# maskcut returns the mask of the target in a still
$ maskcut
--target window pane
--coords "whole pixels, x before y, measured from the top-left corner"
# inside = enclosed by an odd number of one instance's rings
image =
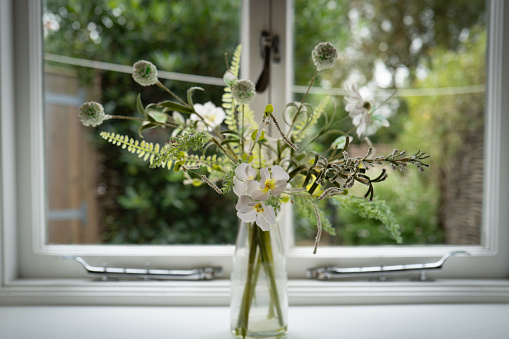
[[[390,155],[395,147],[412,154],[421,149],[432,156],[427,161],[431,167],[422,174],[413,167],[403,172],[389,170],[389,179],[375,185],[375,196],[385,200],[395,214],[402,229],[403,245],[432,244],[477,245],[481,243],[483,180],[483,159],[486,65],[486,1],[441,1],[437,0],[390,1],[366,0],[360,1],[316,0],[312,1],[294,0],[294,55],[294,100],[300,101],[315,70],[310,63],[310,51],[319,41],[331,41],[339,50],[339,60],[333,69],[320,72],[308,100],[316,105],[328,93],[338,105],[337,115],[345,117],[341,130],[349,131],[354,140],[349,152],[353,156],[365,156],[369,143],[373,144],[377,155]],[[337,235],[322,237],[321,245],[361,245],[396,244],[380,222],[363,219],[343,208],[327,204],[325,208]],[[355,127],[344,108],[345,87],[355,83],[359,86],[361,95],[372,103],[376,113],[388,119],[390,128],[384,127],[373,119],[366,138],[359,141]],[[306,219],[297,217],[295,230],[297,245],[313,245],[316,230]],[[316,150],[326,150],[341,134],[322,136]],[[367,187],[359,187],[359,195],[363,195]],[[369,170],[377,173],[381,171],[379,167]],[[334,106],[328,105],[329,115]],[[387,101],[397,88],[396,94]]]
[[[158,86],[142,87],[134,82],[129,74],[133,63],[139,60],[150,60],[162,71],[179,73],[188,81],[175,80],[173,75],[161,76],[160,80],[175,93],[185,98],[187,88],[196,85],[203,87],[206,92],[196,92],[195,103],[211,102],[220,107],[223,88],[221,79],[225,69],[224,52],[232,53],[240,41],[239,34],[240,0],[207,1],[199,0],[174,1],[106,0],[46,0],[43,17],[45,61],[45,144],[47,192],[48,198],[47,242],[51,244],[218,244],[233,243],[238,222],[233,209],[234,202],[217,198],[209,187],[182,187],[183,174],[163,169],[150,169],[147,162],[119,147],[108,143],[99,136],[100,131],[112,132],[138,139],[138,124],[128,121],[107,121],[97,129],[82,126],[77,117],[78,107],[85,101],[101,101],[107,114],[140,117],[135,108],[138,92],[144,104],[170,99]],[[163,145],[172,131],[148,130],[144,133],[145,140]],[[196,75],[208,77],[204,83],[184,77]]]

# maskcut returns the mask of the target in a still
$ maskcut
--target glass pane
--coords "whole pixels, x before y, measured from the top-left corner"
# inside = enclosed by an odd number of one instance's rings
[[[385,200],[394,213],[402,229],[403,245],[444,244],[459,244],[477,245],[481,243],[483,180],[483,157],[486,67],[486,2],[482,0],[462,1],[419,0],[405,1],[362,0],[356,1],[324,0],[294,0],[294,7],[294,75],[294,100],[300,101],[315,70],[311,62],[310,52],[319,41],[330,41],[339,50],[339,59],[333,69],[319,72],[308,100],[315,105],[328,93],[336,103],[338,116],[343,117],[341,129],[354,138],[350,151],[350,156],[364,156],[369,144],[374,144],[375,155],[390,155],[395,147],[412,154],[421,150],[432,156],[427,161],[431,167],[422,174],[414,167],[402,172],[387,168],[390,178],[373,186],[375,197]],[[323,206],[337,235],[333,236],[322,235],[321,246],[396,244],[380,221],[364,219],[344,208],[329,204]],[[345,109],[346,86],[358,85],[361,96],[372,103],[371,124],[367,131],[367,137],[358,138],[357,130]],[[295,233],[297,245],[312,245],[317,229],[297,212]],[[326,150],[342,133],[322,136],[316,150]],[[384,127],[373,115],[389,119],[390,127]],[[357,195],[363,196],[367,188],[361,184]],[[381,166],[369,170],[373,176],[381,171]],[[332,113],[332,104],[327,110]]]
[[[128,121],[106,121],[99,128],[85,127],[78,120],[77,109],[84,101],[97,101],[104,105],[106,113],[137,117],[136,99],[139,92],[144,104],[170,99],[158,86],[142,87],[135,83],[130,75],[133,63],[139,60],[149,60],[159,67],[161,83],[185,99],[187,88],[194,84],[203,87],[206,92],[196,92],[195,103],[211,102],[220,107],[223,90],[222,78],[225,68],[225,51],[231,55],[240,41],[239,34],[240,0],[207,1],[201,0],[159,1],[124,0],[45,0],[43,15],[45,64],[45,145],[48,218],[47,223],[47,243],[54,244],[233,244],[238,222],[233,207],[235,202],[216,198],[215,193],[207,186],[182,188],[183,174],[163,169],[150,169],[147,162],[119,147],[108,143],[99,136],[100,131],[114,132],[138,139],[138,124]],[[163,145],[171,132],[158,129],[144,132],[145,140]],[[197,80],[188,78],[196,75],[206,77]]]

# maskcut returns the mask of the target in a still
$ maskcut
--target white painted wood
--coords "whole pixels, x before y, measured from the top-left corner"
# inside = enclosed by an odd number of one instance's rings
[[[7,282],[15,278],[17,274],[16,237],[16,198],[15,173],[15,146],[13,142],[15,135],[14,77],[13,67],[14,65],[12,17],[12,7],[10,2],[2,3],[2,9],[0,13],[0,130],[0,269],[0,287]]]
[[[0,307],[0,337],[12,339],[36,338],[41,339],[87,339],[92,338],[101,339],[112,338],[135,339],[144,338],[219,339],[230,338],[229,327],[230,312],[227,307],[187,307],[183,308],[167,307],[47,307]],[[408,339],[451,338],[474,339],[483,338],[504,339],[509,337],[509,328],[506,323],[509,316],[509,305],[418,305],[394,306],[381,306],[289,307],[289,339],[307,339],[314,338],[329,339],[344,338],[369,339],[373,338]]]
[[[143,266],[149,260],[153,267],[166,268],[219,265],[224,267],[226,277],[230,272],[232,247],[78,246],[45,246],[43,226],[44,215],[41,118],[42,98],[41,94],[40,3],[35,0],[11,0],[2,4],[0,15],[1,63],[0,94],[1,123],[0,127],[1,195],[0,253],[1,265],[0,304],[88,304],[183,305],[188,304],[227,305],[229,285],[227,281],[166,283],[99,283],[86,280],[68,280],[73,279],[86,279],[83,269],[73,262],[59,260],[58,255],[69,254],[85,255],[94,264],[99,265],[104,261],[120,266]],[[507,113],[509,86],[509,33],[509,23],[502,18],[509,17],[509,8],[500,0],[490,1],[492,9],[488,98],[487,142],[486,211],[486,231],[483,246],[473,247],[418,247],[320,248],[318,254],[313,257],[311,248],[294,248],[289,251],[288,264],[290,278],[304,278],[306,268],[325,265],[351,266],[432,261],[448,250],[466,249],[472,253],[471,257],[452,258],[444,270],[433,274],[436,278],[459,278],[464,279],[437,283],[380,283],[322,282],[291,280],[290,285],[290,301],[295,304],[334,303],[509,302],[507,282],[509,275],[509,209],[509,151],[509,134],[509,117]],[[243,26],[242,38],[251,37],[252,41],[245,47],[243,73],[255,80],[261,67],[261,59],[256,61],[259,47],[259,30],[270,26],[262,1],[246,0],[243,4],[243,14],[254,14]],[[271,27],[288,35],[290,18],[289,0],[271,0],[279,22]],[[287,67],[282,65],[274,69],[279,78],[292,78]],[[282,53],[285,60],[291,60],[291,42],[285,41]],[[273,100],[284,97],[290,89],[277,86],[281,92],[274,91]],[[15,43],[14,58],[7,53],[11,43]],[[15,75],[17,81],[13,92],[8,89]],[[14,7],[15,20],[10,19],[8,7]],[[473,278],[491,278],[500,280],[487,281],[469,280]],[[269,97],[260,96],[263,110]],[[10,24],[16,27],[16,36],[11,36]],[[18,152],[15,159],[14,144]]]
[[[22,279],[3,287],[0,291],[0,305],[120,305],[141,306],[145,305],[162,306],[184,306],[188,305],[225,306],[229,305],[230,284],[228,280],[178,282],[174,281],[161,282],[153,281],[140,281],[126,282],[59,279],[36,280]],[[509,303],[509,281],[505,280],[441,280],[421,282],[402,280],[380,282],[372,281],[331,281],[325,282],[310,280],[289,280],[289,301],[291,306],[302,305],[402,304],[483,303]]]

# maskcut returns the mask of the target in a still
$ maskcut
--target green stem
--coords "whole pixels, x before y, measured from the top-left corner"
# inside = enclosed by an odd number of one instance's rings
[[[221,145],[213,136],[211,139],[214,144],[227,156],[236,164],[238,163],[238,160],[231,156]]]
[[[318,70],[316,70],[309,84],[306,92],[300,103],[298,110],[293,119],[290,127],[286,136],[289,137],[290,134],[293,128],[297,118],[298,114],[299,114],[305,100],[315,79],[318,73]]]
[[[245,105],[242,105],[241,118],[241,123],[239,133],[240,131],[240,148],[241,148],[240,152],[240,156],[241,158],[244,152],[244,113]]]
[[[259,162],[259,168],[262,168],[262,150],[261,145],[262,144],[258,143],[258,150],[259,154],[258,158]]]
[[[251,305],[252,298],[256,284],[254,280],[253,270],[256,259],[257,245],[257,231],[258,227],[253,223],[247,225],[244,227],[251,227],[250,233],[249,244],[249,253],[248,262],[247,277],[242,300],[240,310],[239,316],[237,324],[237,328],[240,329],[240,334],[244,339],[247,334],[247,330],[249,317],[249,313]]]
[[[279,298],[279,294],[277,288],[276,280],[275,276],[274,263],[272,251],[272,246],[271,241],[270,234],[267,230],[267,232],[258,232],[259,238],[259,242],[263,266],[269,279],[270,284],[269,289],[271,295],[271,299],[274,303],[276,308],[277,315],[280,326],[284,326],[284,318]]]
[[[116,115],[109,115],[107,120],[112,119],[131,120],[139,121],[143,122],[147,121],[144,119],[126,116]],[[179,127],[176,125],[167,123],[157,122],[152,122],[154,123],[162,126],[173,127]]]
[[[179,101],[186,107],[188,107],[190,106],[186,103],[179,97],[169,89],[165,86],[158,80],[156,84],[161,88],[167,92]]]

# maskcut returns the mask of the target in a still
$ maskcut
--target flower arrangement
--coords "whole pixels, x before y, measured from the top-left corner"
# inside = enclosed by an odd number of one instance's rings
[[[326,97],[315,108],[304,101],[318,73],[334,66],[339,54],[332,44],[325,42],[317,45],[311,53],[316,70],[305,95],[299,103],[292,102],[281,108],[283,121],[276,119],[273,105],[267,104],[259,121],[255,121],[255,116],[249,105],[255,96],[255,85],[249,80],[238,80],[241,47],[237,48],[223,78],[225,83],[222,107],[217,107],[211,102],[200,104],[193,102],[193,93],[204,89],[197,87],[188,88],[186,101],[166,87],[157,79],[157,67],[149,61],[137,61],[133,67],[133,79],[142,86],[157,85],[171,96],[171,100],[143,105],[139,95],[136,106],[141,118],[106,114],[100,103],[88,102],[79,107],[79,118],[84,125],[96,127],[108,119],[128,119],[140,122],[139,133],[141,140],[118,134],[102,132],[101,136],[110,142],[124,148],[149,162],[152,168],[162,167],[184,172],[187,183],[208,185],[219,195],[232,192],[239,197],[236,206],[238,218],[251,226],[248,238],[247,272],[243,281],[235,318],[232,322],[233,334],[244,337],[250,332],[250,311],[259,281],[268,281],[269,309],[267,317],[277,319],[274,325],[274,334],[286,332],[286,317],[281,306],[286,300],[277,282],[276,261],[272,251],[273,243],[268,231],[275,225],[282,203],[289,201],[298,204],[317,225],[314,254],[320,241],[322,229],[333,232],[316,203],[324,199],[331,199],[341,206],[360,210],[360,214],[379,218],[391,232],[396,241],[400,241],[398,226],[385,204],[373,202],[375,184],[385,180],[389,173],[384,169],[372,176],[368,173],[378,165],[386,165],[396,170],[405,170],[410,163],[422,172],[428,165],[421,162],[429,156],[419,151],[411,156],[396,149],[389,155],[372,156],[374,148],[368,147],[364,156],[350,157],[349,150],[353,129],[337,138],[325,153],[319,154],[308,150],[312,142],[340,123],[331,118],[321,127],[318,119],[326,113],[330,98]],[[366,136],[369,127],[375,122],[381,126],[389,126],[388,121],[380,115],[370,102],[364,100],[355,84],[348,89],[345,110],[351,119],[358,138]],[[166,145],[161,145],[143,141],[143,131],[153,128],[168,128],[171,132]],[[350,190],[356,183],[366,186],[367,190],[363,197],[352,196]],[[268,125],[274,126],[276,133],[269,137]],[[266,279],[260,278],[260,267],[264,268]]]
[[[142,86],[158,85],[174,99],[143,106],[139,95],[137,108],[142,118],[105,114],[103,107],[97,102],[85,102],[79,109],[79,119],[86,126],[96,127],[107,119],[127,119],[140,121],[139,135],[148,129],[159,127],[172,129],[171,136],[165,146],[136,140],[126,136],[103,132],[102,137],[149,161],[152,168],[165,167],[184,172],[188,183],[206,183],[220,195],[232,191],[239,197],[236,206],[238,218],[246,222],[255,222],[265,232],[273,224],[283,201],[298,200],[312,207],[318,230],[314,253],[319,241],[323,223],[316,201],[328,198],[340,199],[349,195],[349,189],[357,183],[367,186],[367,191],[363,198],[372,201],[374,196],[373,184],[383,181],[389,176],[385,168],[373,178],[367,173],[373,166],[386,164],[393,169],[405,170],[408,164],[414,164],[420,172],[429,166],[421,161],[429,156],[420,151],[412,155],[396,149],[389,155],[370,158],[374,148],[368,147],[364,157],[350,157],[348,150],[352,138],[348,132],[336,140],[327,154],[318,154],[305,150],[310,144],[300,145],[307,135],[316,140],[314,134],[324,135],[324,129],[318,133],[314,129],[330,98],[326,98],[315,108],[304,102],[318,72],[334,67],[339,54],[332,44],[325,42],[317,45],[312,52],[312,59],[316,67],[316,71],[301,102],[288,104],[282,109],[286,128],[275,118],[273,105],[268,104],[259,123],[255,122],[249,103],[255,96],[255,87],[251,80],[238,80],[240,47],[235,51],[231,66],[224,75],[225,91],[222,108],[211,103],[193,104],[193,93],[203,88],[191,86],[187,93],[187,102],[168,89],[157,79],[157,67],[149,61],[138,61],[133,66],[133,79]],[[351,119],[359,138],[365,136],[368,128],[374,122],[387,127],[390,123],[382,116],[377,114],[370,102],[363,99],[354,83],[348,90],[345,109]],[[400,241],[397,225],[386,223],[395,239]],[[266,132],[271,123],[277,131],[279,136],[268,136]],[[384,205],[380,208],[382,213],[390,213]],[[210,146],[215,147],[217,152],[211,155]]]

